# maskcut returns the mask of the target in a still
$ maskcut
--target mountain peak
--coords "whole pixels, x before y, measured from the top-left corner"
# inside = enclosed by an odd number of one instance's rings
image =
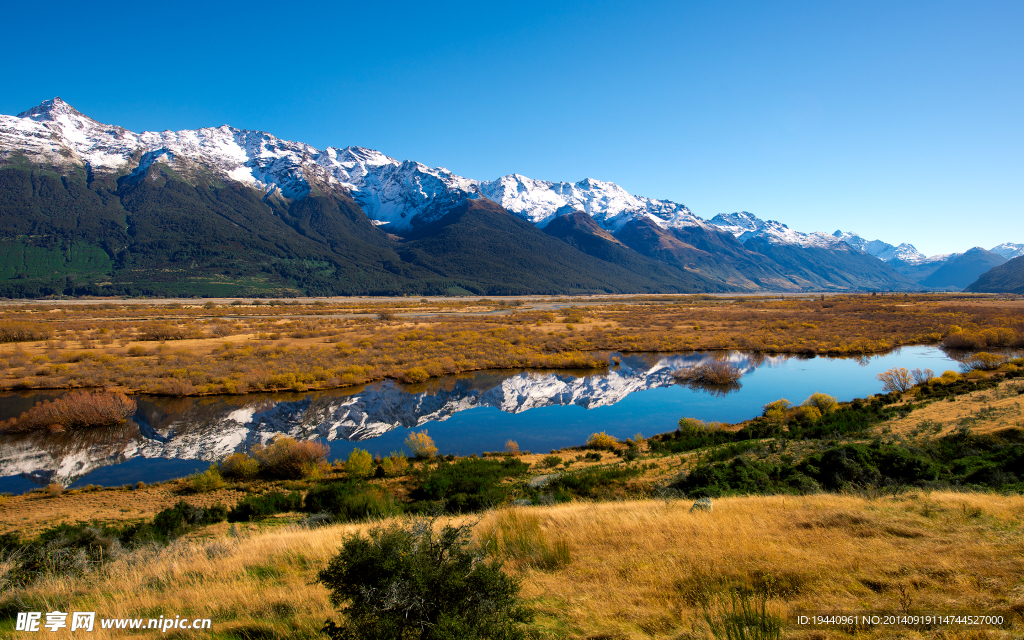
[[[55,121],[62,115],[80,118],[88,118],[64,101],[59,96],[52,99],[44,101],[38,105],[28,110],[18,114],[18,117],[25,118],[29,118],[36,121]]]

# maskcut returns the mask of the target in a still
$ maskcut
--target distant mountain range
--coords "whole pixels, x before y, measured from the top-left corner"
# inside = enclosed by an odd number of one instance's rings
[[[990,268],[1024,253],[1024,245],[1005,243],[988,252],[978,247],[962,254],[925,257],[911,245],[869,241],[851,233],[802,233],[742,211],[702,220],[682,204],[632,195],[613,183],[587,179],[575,183],[539,181],[515,174],[484,182],[359,147],[319,149],[264,133],[227,127],[137,133],[95,121],[56,97],[16,116],[0,116],[0,297],[31,297],[60,294],[225,295],[481,294],[963,289]]]

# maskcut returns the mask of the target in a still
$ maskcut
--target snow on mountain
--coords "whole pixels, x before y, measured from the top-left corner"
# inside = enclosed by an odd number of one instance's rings
[[[411,393],[390,380],[370,385],[355,395],[314,395],[295,401],[257,401],[241,406],[226,401],[220,405],[198,404],[181,412],[148,423],[147,415],[159,415],[160,411],[139,411],[125,427],[125,435],[98,446],[90,441],[82,448],[63,441],[59,444],[46,440],[62,438],[58,433],[4,438],[0,450],[0,477],[19,475],[44,485],[54,481],[67,485],[98,468],[121,463],[133,458],[166,458],[216,462],[236,451],[248,451],[256,443],[265,444],[281,433],[302,440],[320,438],[359,441],[371,439],[397,428],[415,428],[433,421],[444,421],[457,413],[479,407],[492,407],[508,413],[520,413],[534,408],[577,405],[589,409],[613,405],[632,393],[676,384],[673,372],[707,362],[713,355],[663,356],[652,361],[638,356],[624,356],[620,365],[603,374],[578,377],[554,373],[522,373],[503,378],[495,385],[483,388],[460,381],[444,391]],[[752,361],[744,353],[732,352],[728,359],[744,373],[785,361],[785,356]]]
[[[1024,244],[1016,244],[1007,242],[992,248],[991,251],[1002,256],[1008,260],[1024,255]]]
[[[765,238],[770,244],[789,245],[835,249],[847,246],[842,240],[831,235],[820,232],[804,233],[793,230],[783,223],[771,220],[764,221],[747,212],[739,212],[728,214],[718,214],[708,223],[732,234],[742,243],[752,238]]]
[[[0,115],[0,160],[20,153],[35,162],[83,167],[90,171],[143,176],[154,163],[168,163],[185,176],[204,170],[262,191],[266,195],[299,200],[316,189],[328,192],[338,189],[347,191],[375,223],[399,231],[432,222],[466,198],[487,197],[523,219],[542,227],[559,214],[582,209],[605,229],[615,232],[630,220],[645,216],[663,227],[715,226],[736,236],[741,242],[752,237],[765,237],[770,243],[839,249],[843,243],[884,259],[917,263],[926,259],[910,244],[895,246],[879,241],[867,241],[853,233],[800,233],[775,220],[766,222],[747,212],[718,215],[706,222],[681,204],[632,195],[616,184],[588,178],[575,183],[539,181],[513,173],[487,182],[466,178],[441,167],[430,167],[414,161],[399,161],[380,152],[359,147],[317,149],[304,143],[281,140],[270,134],[224,126],[191,130],[135,133],[118,126],[102,124],[82,114],[58,97],[15,116]],[[1024,246],[1007,243],[995,249],[1006,257],[1024,254]]]
[[[608,230],[615,230],[634,217],[648,216],[663,226],[681,227],[705,224],[681,204],[634,196],[612,183],[589,179],[574,183],[538,181],[512,174],[489,182],[463,178],[442,167],[433,168],[414,161],[400,161],[373,150],[357,147],[317,149],[304,143],[281,140],[265,132],[242,130],[227,126],[194,130],[134,133],[120,127],[102,124],[84,115],[57,97],[16,116],[0,116],[0,148],[6,156],[19,151],[37,162],[87,167],[90,171],[129,172],[142,176],[153,163],[166,163],[185,170],[204,169],[270,194],[289,199],[305,198],[315,187],[327,190],[338,188],[347,189],[372,220],[399,230],[431,222],[466,198],[489,197],[523,219],[542,226],[559,213],[583,209]]]
[[[575,183],[539,181],[515,174],[492,181],[479,183],[479,190],[483,195],[523,218],[542,227],[559,214],[578,210],[586,212],[601,226],[607,230],[616,231],[629,221],[637,217],[647,217],[663,227],[677,227],[707,226],[704,221],[691,213],[684,205],[665,200],[657,200],[632,195],[616,184],[588,178]]]

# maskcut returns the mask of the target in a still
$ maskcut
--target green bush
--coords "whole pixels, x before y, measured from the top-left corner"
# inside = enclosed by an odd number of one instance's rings
[[[301,493],[295,492],[286,493],[276,491],[258,496],[249,496],[241,501],[228,513],[227,518],[229,522],[247,522],[279,513],[301,510],[302,498]]]
[[[211,465],[207,471],[200,473],[196,473],[189,477],[189,486],[195,493],[207,493],[218,490],[224,487],[225,483],[218,469],[215,465]]]
[[[343,607],[341,622],[328,621],[324,629],[329,638],[340,640],[400,640],[418,638],[422,640],[461,639],[518,640],[526,637],[522,625],[532,620],[532,612],[520,603],[520,582],[502,572],[500,561],[486,559],[472,541],[471,526],[446,526],[436,534],[433,522],[418,522],[406,527],[373,528],[367,536],[357,535],[346,539],[339,553],[319,575],[319,581],[329,589],[332,606]]]
[[[347,475],[351,478],[366,478],[371,476],[374,470],[372,457],[370,453],[361,449],[355,448],[350,454],[345,464],[345,470]]]
[[[444,502],[446,511],[456,513],[482,510],[504,502],[509,496],[510,487],[504,480],[524,474],[531,467],[517,458],[507,458],[503,460],[472,458],[463,458],[454,463],[442,462],[434,469],[426,473],[420,487],[412,493],[413,499],[423,501]]]
[[[540,465],[546,468],[553,468],[557,466],[562,463],[562,458],[556,455],[548,455],[543,458]]]
[[[310,513],[330,513],[337,521],[359,521],[371,518],[382,518],[400,514],[403,506],[381,487],[369,484],[364,481],[357,480],[347,482],[319,485],[308,492],[305,499],[303,510]]]

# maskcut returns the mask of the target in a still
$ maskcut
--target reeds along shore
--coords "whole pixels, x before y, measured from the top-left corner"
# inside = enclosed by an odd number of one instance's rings
[[[198,304],[25,304],[0,307],[0,389],[108,387],[122,391],[175,395],[236,394],[263,391],[335,388],[385,378],[417,383],[438,376],[476,370],[530,367],[571,369],[605,367],[607,351],[629,352],[739,349],[767,353],[850,355],[882,352],[906,344],[938,344],[957,349],[1024,348],[1024,302],[974,296],[900,295],[896,296],[837,296],[812,299],[664,297],[618,300],[547,310],[541,301],[516,306],[501,300],[451,301],[368,304],[364,302]],[[507,315],[466,315],[503,310]]]
[[[541,566],[510,553],[505,569],[523,579],[523,595],[538,614],[534,625],[543,638],[710,638],[704,613],[716,613],[735,588],[766,599],[768,610],[785,622],[785,637],[847,637],[841,634],[800,635],[792,620],[794,611],[1003,612],[1009,616],[1024,614],[1024,598],[1018,586],[1024,567],[1018,541],[1024,497],[985,494],[917,491],[894,497],[873,499],[844,495],[745,497],[716,499],[712,512],[689,512],[690,501],[658,500],[567,504],[490,512],[475,525],[479,541],[491,537],[510,513],[535,521],[532,540],[520,541],[519,548],[532,544],[563,545],[567,561]],[[86,576],[49,576],[17,594],[22,610],[94,610],[103,617],[150,617],[156,613],[213,619],[214,637],[315,638],[327,617],[337,617],[315,575],[338,550],[344,537],[375,527],[375,523],[308,529],[292,526],[182,541],[160,551],[143,548],[96,568]],[[879,628],[858,630],[857,638],[908,637],[1011,638],[1013,629],[964,633],[947,630],[940,635]],[[98,630],[89,637],[112,638],[124,633]],[[52,637],[74,637],[65,629]]]

